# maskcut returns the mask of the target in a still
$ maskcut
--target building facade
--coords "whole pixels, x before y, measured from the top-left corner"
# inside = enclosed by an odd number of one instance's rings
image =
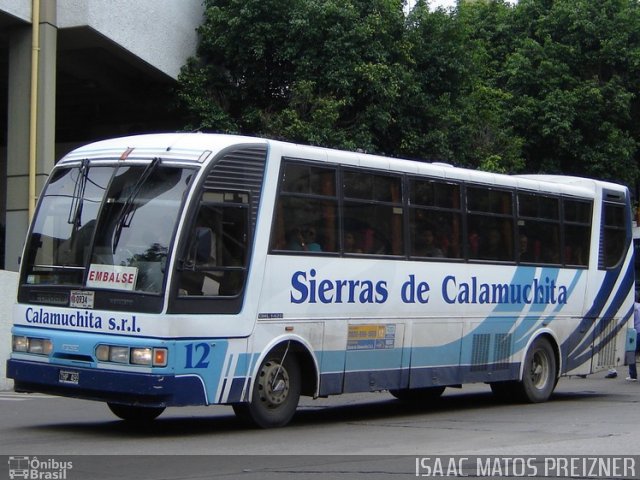
[[[17,270],[31,212],[40,190],[56,160],[78,145],[113,136],[181,129],[180,118],[175,112],[172,92],[182,65],[196,52],[197,42],[196,28],[202,23],[204,8],[201,0],[0,0],[0,269]]]

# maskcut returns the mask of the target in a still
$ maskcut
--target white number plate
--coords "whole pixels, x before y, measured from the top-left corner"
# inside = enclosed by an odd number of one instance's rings
[[[59,370],[59,382],[69,384],[78,385],[80,372],[76,371],[64,370]]]
[[[91,291],[70,291],[70,307],[79,308],[87,308],[92,309],[94,306],[94,296],[95,292]]]

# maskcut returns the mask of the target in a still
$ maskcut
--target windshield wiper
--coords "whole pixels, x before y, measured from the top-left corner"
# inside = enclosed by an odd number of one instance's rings
[[[123,227],[129,227],[134,214],[133,207],[134,201],[146,181],[156,169],[161,162],[160,157],[156,157],[146,167],[132,188],[123,205],[118,218],[115,228],[114,237],[112,247],[112,253],[115,253]]]
[[[89,159],[83,159],[79,169],[78,176],[75,182],[72,201],[70,207],[68,219],[68,224],[72,224],[76,228],[80,227],[81,218],[84,199],[84,195],[88,177],[89,165]]]

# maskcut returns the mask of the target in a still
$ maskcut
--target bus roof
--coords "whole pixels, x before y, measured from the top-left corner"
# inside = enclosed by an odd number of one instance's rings
[[[128,159],[148,160],[155,157],[185,161],[203,162],[208,158],[220,151],[235,145],[262,145],[278,148],[283,156],[334,163],[378,170],[395,171],[411,174],[431,176],[453,181],[469,181],[486,185],[490,185],[585,197],[592,197],[598,186],[622,191],[626,188],[612,183],[577,177],[554,175],[509,175],[486,172],[457,167],[442,163],[400,159],[357,152],[349,152],[247,136],[207,133],[161,133],[122,137],[94,142],[78,148],[67,154],[59,163],[75,162],[85,158],[98,159],[107,159],[120,158],[125,154]]]
[[[159,133],[121,137],[99,141],[82,146],[72,151],[63,158],[60,162],[71,162],[80,160],[88,157],[92,159],[107,159],[119,158],[128,151],[127,158],[132,159],[147,160],[159,156],[163,158],[196,161],[204,161],[210,154],[238,144],[247,144],[266,145],[268,141],[260,138],[222,134],[186,133]]]

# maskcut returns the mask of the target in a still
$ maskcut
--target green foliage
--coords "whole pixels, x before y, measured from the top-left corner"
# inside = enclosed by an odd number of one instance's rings
[[[615,180],[634,186],[639,176],[638,162],[640,95],[640,7],[637,0],[520,0],[516,7],[499,0],[460,1],[456,9],[429,11],[427,1],[419,0],[407,15],[402,0],[205,0],[205,21],[199,29],[200,42],[197,54],[183,67],[179,80],[178,98],[188,113],[188,128],[254,134],[325,146],[448,162],[498,172],[541,172],[573,174]]]

